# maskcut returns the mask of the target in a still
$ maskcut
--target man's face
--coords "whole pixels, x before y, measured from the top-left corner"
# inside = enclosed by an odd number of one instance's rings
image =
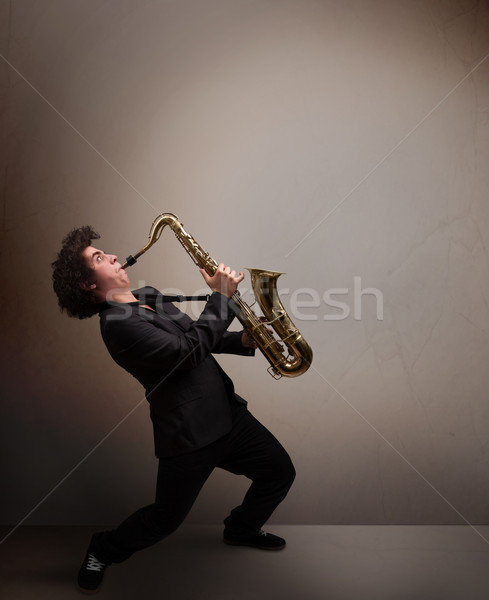
[[[89,282],[96,285],[94,289],[98,297],[102,300],[110,299],[110,294],[119,291],[128,290],[130,285],[129,279],[125,270],[121,268],[121,264],[117,260],[117,256],[108,254],[89,245],[82,253],[88,265],[93,271],[93,281]]]

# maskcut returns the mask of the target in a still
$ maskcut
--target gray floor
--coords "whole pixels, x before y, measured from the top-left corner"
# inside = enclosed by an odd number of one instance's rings
[[[331,600],[395,600],[399,599],[434,600],[476,600],[489,598],[489,544],[468,526],[275,526],[268,529],[287,538],[288,546],[282,552],[266,552],[249,548],[222,545],[220,526],[185,526],[160,544],[135,555],[124,564],[111,566],[106,573],[104,584],[98,595],[99,599],[218,600],[264,599]],[[73,588],[75,575],[93,529],[81,527],[23,527],[16,530],[0,547],[0,597],[6,600],[70,600],[84,597]],[[476,528],[489,540],[489,526]],[[0,532],[3,538],[9,530],[3,527]]]

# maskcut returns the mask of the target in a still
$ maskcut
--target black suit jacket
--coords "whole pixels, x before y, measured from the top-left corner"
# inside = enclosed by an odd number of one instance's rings
[[[212,293],[198,320],[194,321],[169,302],[154,288],[146,287],[132,292],[140,301],[126,304],[116,303],[104,303],[99,310],[102,337],[111,355],[117,363],[134,376],[145,388],[154,430],[155,452],[158,457],[177,455],[198,449],[218,439],[230,431],[232,420],[232,405],[247,403],[235,394],[233,383],[210,353],[226,353],[253,355],[255,351],[242,347],[241,332],[226,332],[235,315],[235,306],[232,300],[218,293]],[[145,308],[140,304],[152,306],[157,312]]]

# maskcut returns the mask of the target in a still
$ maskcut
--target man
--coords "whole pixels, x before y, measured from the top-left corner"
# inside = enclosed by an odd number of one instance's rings
[[[216,466],[253,480],[240,506],[234,508],[224,520],[223,541],[229,544],[250,546],[268,550],[279,550],[285,546],[285,540],[260,529],[284,498],[296,476],[290,457],[273,435],[250,414],[245,401],[235,393],[233,384],[211,353],[254,354],[255,342],[244,332],[227,332],[235,316],[235,306],[231,297],[244,277],[221,263],[213,277],[200,270],[212,292],[199,318],[194,321],[165,299],[156,289],[149,287],[131,291],[128,275],[114,256],[92,246],[92,241],[100,237],[90,226],[84,226],[70,232],[63,241],[62,248],[53,264],[53,285],[60,307],[70,316],[82,319],[99,313],[102,337],[112,357],[145,387],[154,431],[155,453],[159,460],[155,502],[131,515],[114,530],[94,533],[78,575],[78,589],[92,594],[100,587],[107,565],[127,559],[134,552],[150,546],[176,530],[186,517],[203,485]]]

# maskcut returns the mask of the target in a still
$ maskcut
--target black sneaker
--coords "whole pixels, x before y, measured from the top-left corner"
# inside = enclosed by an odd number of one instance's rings
[[[242,533],[236,534],[227,529],[224,529],[223,538],[224,544],[246,546],[267,550],[280,550],[284,548],[286,544],[285,540],[283,538],[261,530],[251,533]]]
[[[91,553],[89,548],[78,574],[77,585],[78,590],[86,594],[94,594],[98,592],[103,580],[105,570],[108,565],[100,561]]]

